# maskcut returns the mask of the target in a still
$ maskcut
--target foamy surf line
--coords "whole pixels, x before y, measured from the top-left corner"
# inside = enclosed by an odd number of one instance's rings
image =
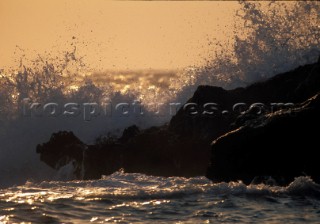
[[[307,177],[298,177],[287,187],[268,186],[263,184],[257,185],[246,185],[240,182],[218,183],[213,183],[204,177],[185,178],[179,177],[171,177],[167,178],[137,174],[127,174],[120,171],[99,180],[83,181],[45,181],[40,183],[28,182],[23,185],[0,190],[0,208],[1,212],[0,221],[4,223],[19,222],[25,221],[34,223],[45,222],[62,223],[60,222],[77,223],[95,222],[99,223],[120,222],[141,222],[143,216],[143,222],[151,222],[156,220],[160,223],[174,223],[178,221],[185,223],[220,222],[236,222],[249,223],[253,220],[263,223],[277,222],[286,220],[295,223],[308,222],[317,223],[320,191],[320,186]]]

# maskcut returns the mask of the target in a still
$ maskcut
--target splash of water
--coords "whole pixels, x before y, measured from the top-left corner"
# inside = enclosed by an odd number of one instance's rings
[[[256,81],[267,78],[279,73],[284,72],[308,63],[314,63],[320,55],[320,6],[319,2],[311,1],[283,2],[274,1],[268,2],[254,2],[240,1],[241,8],[237,13],[238,21],[234,26],[234,38],[225,43],[215,42],[216,48],[212,55],[213,60],[208,60],[208,63],[199,72],[199,83],[212,83],[229,88],[231,88],[241,85],[243,86]]]
[[[201,67],[191,67],[182,71],[166,72],[153,71],[127,72],[98,72],[88,68],[84,62],[84,58],[79,56],[75,47],[70,51],[63,52],[62,57],[40,56],[34,60],[20,60],[20,66],[10,71],[0,70],[0,137],[1,147],[0,168],[1,184],[8,185],[10,178],[12,183],[29,178],[39,179],[52,176],[47,174],[53,172],[40,163],[35,151],[36,144],[47,141],[52,132],[63,130],[68,130],[72,131],[83,140],[87,142],[93,141],[97,136],[111,131],[115,133],[126,126],[134,124],[141,126],[159,125],[169,120],[170,116],[148,118],[144,117],[123,117],[119,119],[108,119],[104,117],[100,117],[87,123],[81,118],[52,117],[28,118],[21,116],[22,106],[21,101],[25,98],[42,103],[55,101],[62,104],[66,102],[103,102],[107,101],[124,102],[142,101],[146,103],[159,102],[184,102],[191,96],[198,85],[205,84],[215,85],[231,88],[248,84],[294,68],[300,65],[316,61],[320,51],[320,3],[315,1],[291,2],[251,2],[241,1],[241,8],[236,15],[238,23],[230,25],[234,32],[234,36],[226,37],[224,43],[212,41],[215,46],[215,50],[207,60],[207,64]],[[148,108],[152,114],[152,108]]]

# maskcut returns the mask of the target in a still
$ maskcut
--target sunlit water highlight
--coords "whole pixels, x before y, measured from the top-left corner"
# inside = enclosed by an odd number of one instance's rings
[[[111,222],[130,223],[134,222],[143,223],[214,223],[218,222],[227,223],[318,223],[320,216],[320,187],[307,177],[299,177],[287,187],[272,187],[264,185],[251,185],[247,186],[240,182],[220,183],[213,183],[204,177],[186,178],[173,177],[167,178],[117,172],[112,175],[99,180],[87,181],[51,182],[33,183],[29,182],[21,186],[16,186],[6,189],[0,190],[0,222],[6,223],[21,222],[44,223],[106,223]]]

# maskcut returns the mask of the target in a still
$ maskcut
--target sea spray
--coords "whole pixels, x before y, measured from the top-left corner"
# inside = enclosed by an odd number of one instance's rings
[[[215,85],[231,88],[248,84],[294,68],[300,65],[315,62],[319,54],[319,42],[320,38],[319,17],[320,7],[319,2],[273,2],[268,3],[254,2],[240,2],[242,8],[237,13],[238,23],[229,25],[234,31],[234,36],[226,37],[226,43],[212,41],[216,46],[215,50],[207,60],[207,64],[201,67],[191,67],[179,72],[170,72],[170,77],[165,84],[160,85],[159,78],[167,77],[166,74],[160,74],[150,71],[150,78],[141,85],[142,81],[136,77],[148,76],[145,71],[137,72],[133,75],[102,72],[101,76],[109,77],[106,82],[97,82],[98,72],[87,68],[81,56],[77,54],[76,48],[65,52],[57,59],[45,55],[29,61],[31,65],[21,60],[20,68],[14,68],[10,71],[0,70],[0,137],[1,147],[0,168],[1,186],[24,182],[28,179],[40,180],[53,178],[56,174],[40,162],[35,150],[37,144],[47,141],[52,133],[62,130],[73,131],[79,138],[88,143],[93,142],[97,136],[110,133],[120,134],[122,129],[133,124],[144,127],[162,124],[170,120],[170,116],[158,117],[122,117],[118,119],[102,117],[86,122],[80,117],[73,118],[61,117],[22,117],[22,101],[26,98],[39,103],[55,102],[63,104],[69,102],[85,103],[90,102],[132,102],[137,100],[147,104],[154,101],[163,103],[174,102],[179,102],[183,103],[191,96],[198,85],[205,84]],[[114,78],[118,75],[123,75],[124,82],[119,84]],[[153,110],[149,108],[150,114]]]

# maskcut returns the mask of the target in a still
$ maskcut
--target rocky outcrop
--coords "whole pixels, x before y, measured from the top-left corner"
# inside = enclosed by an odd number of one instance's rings
[[[122,168],[127,172],[134,173],[142,173],[161,176],[184,176],[188,177],[198,175],[199,173],[204,174],[207,168],[209,159],[209,152],[204,150],[196,150],[201,142],[194,141],[191,143],[188,141],[183,141],[176,135],[170,132],[166,126],[161,127],[154,127],[144,130],[139,130],[135,125],[125,129],[120,138],[103,138],[93,145],[87,145],[82,142],[71,132],[60,132],[53,134],[50,140],[46,143],[37,146],[37,151],[40,155],[41,160],[53,168],[57,170],[66,165],[71,163],[74,168],[74,176],[78,179],[94,179],[99,178],[103,175],[108,175]],[[204,164],[199,163],[205,158],[207,162]]]
[[[252,104],[259,103],[264,104],[267,111],[277,110],[276,106],[270,105],[273,103],[299,103],[315,95],[320,89],[320,56],[317,63],[299,67],[292,71],[277,75],[265,81],[253,84],[245,88],[238,88],[231,90],[225,90],[221,87],[209,86],[199,86],[192,97],[187,103],[193,103],[197,104],[198,115],[190,116],[190,111],[181,109],[178,112],[170,121],[170,130],[181,135],[186,136],[198,135],[211,140],[233,129],[231,125],[240,114],[237,108],[233,109],[234,105],[240,103],[245,103],[247,106],[240,109],[248,109]],[[211,116],[204,113],[204,105],[211,102],[216,103],[217,111]]]
[[[212,144],[212,152],[211,165],[207,172],[207,177],[213,180],[220,181],[231,181],[242,180],[246,183],[250,183],[253,179],[255,182],[259,176],[271,177],[279,184],[284,185],[293,181],[294,177],[305,175],[311,176],[314,180],[319,181],[320,175],[320,166],[318,158],[320,133],[318,131],[320,123],[320,92],[318,94],[301,104],[296,105],[294,108],[281,110],[273,113],[269,113],[247,121],[244,125],[216,139]]]
[[[191,176],[204,175],[209,165],[211,152],[210,143],[218,137],[238,128],[245,127],[249,121],[254,123],[259,121],[268,114],[275,114],[281,107],[272,106],[272,103],[300,103],[316,94],[320,89],[320,62],[303,66],[289,72],[281,74],[263,82],[253,84],[245,88],[239,88],[231,90],[226,90],[219,87],[207,86],[199,86],[192,97],[188,102],[191,107],[182,107],[167,125],[140,130],[136,125],[126,128],[120,138],[110,138],[100,139],[95,145],[85,145],[71,133],[62,132],[53,135],[49,142],[38,146],[37,151],[40,155],[41,160],[56,169],[73,161],[77,178],[91,179],[109,174],[121,168],[128,172],[136,172],[154,175],[169,176]],[[224,176],[225,170],[219,174],[213,172],[215,166],[224,167],[217,164],[217,155],[214,149],[211,167],[207,173],[208,178],[223,180],[235,179],[239,176],[229,177]],[[245,103],[246,107],[234,108],[235,103]],[[248,107],[255,103],[262,103],[257,107]],[[222,145],[218,151],[224,151]]]
[[[73,161],[83,161],[83,156],[82,151],[86,148],[85,144],[80,141],[72,132],[67,132],[63,131],[61,132],[52,134],[51,138],[48,142],[41,145],[38,145],[36,150],[40,155],[40,159],[46,163],[46,164],[55,169],[60,167]]]
[[[61,131],[63,132],[54,133],[48,142],[37,146],[37,151],[40,155],[40,159],[51,167],[57,170],[66,165],[71,163],[73,165],[75,178],[80,179],[96,179],[100,178],[102,174],[107,175],[119,170],[122,166],[121,161],[121,157],[123,153],[123,148],[121,145],[110,142],[106,142],[93,145],[87,145],[82,142],[71,132]]]

